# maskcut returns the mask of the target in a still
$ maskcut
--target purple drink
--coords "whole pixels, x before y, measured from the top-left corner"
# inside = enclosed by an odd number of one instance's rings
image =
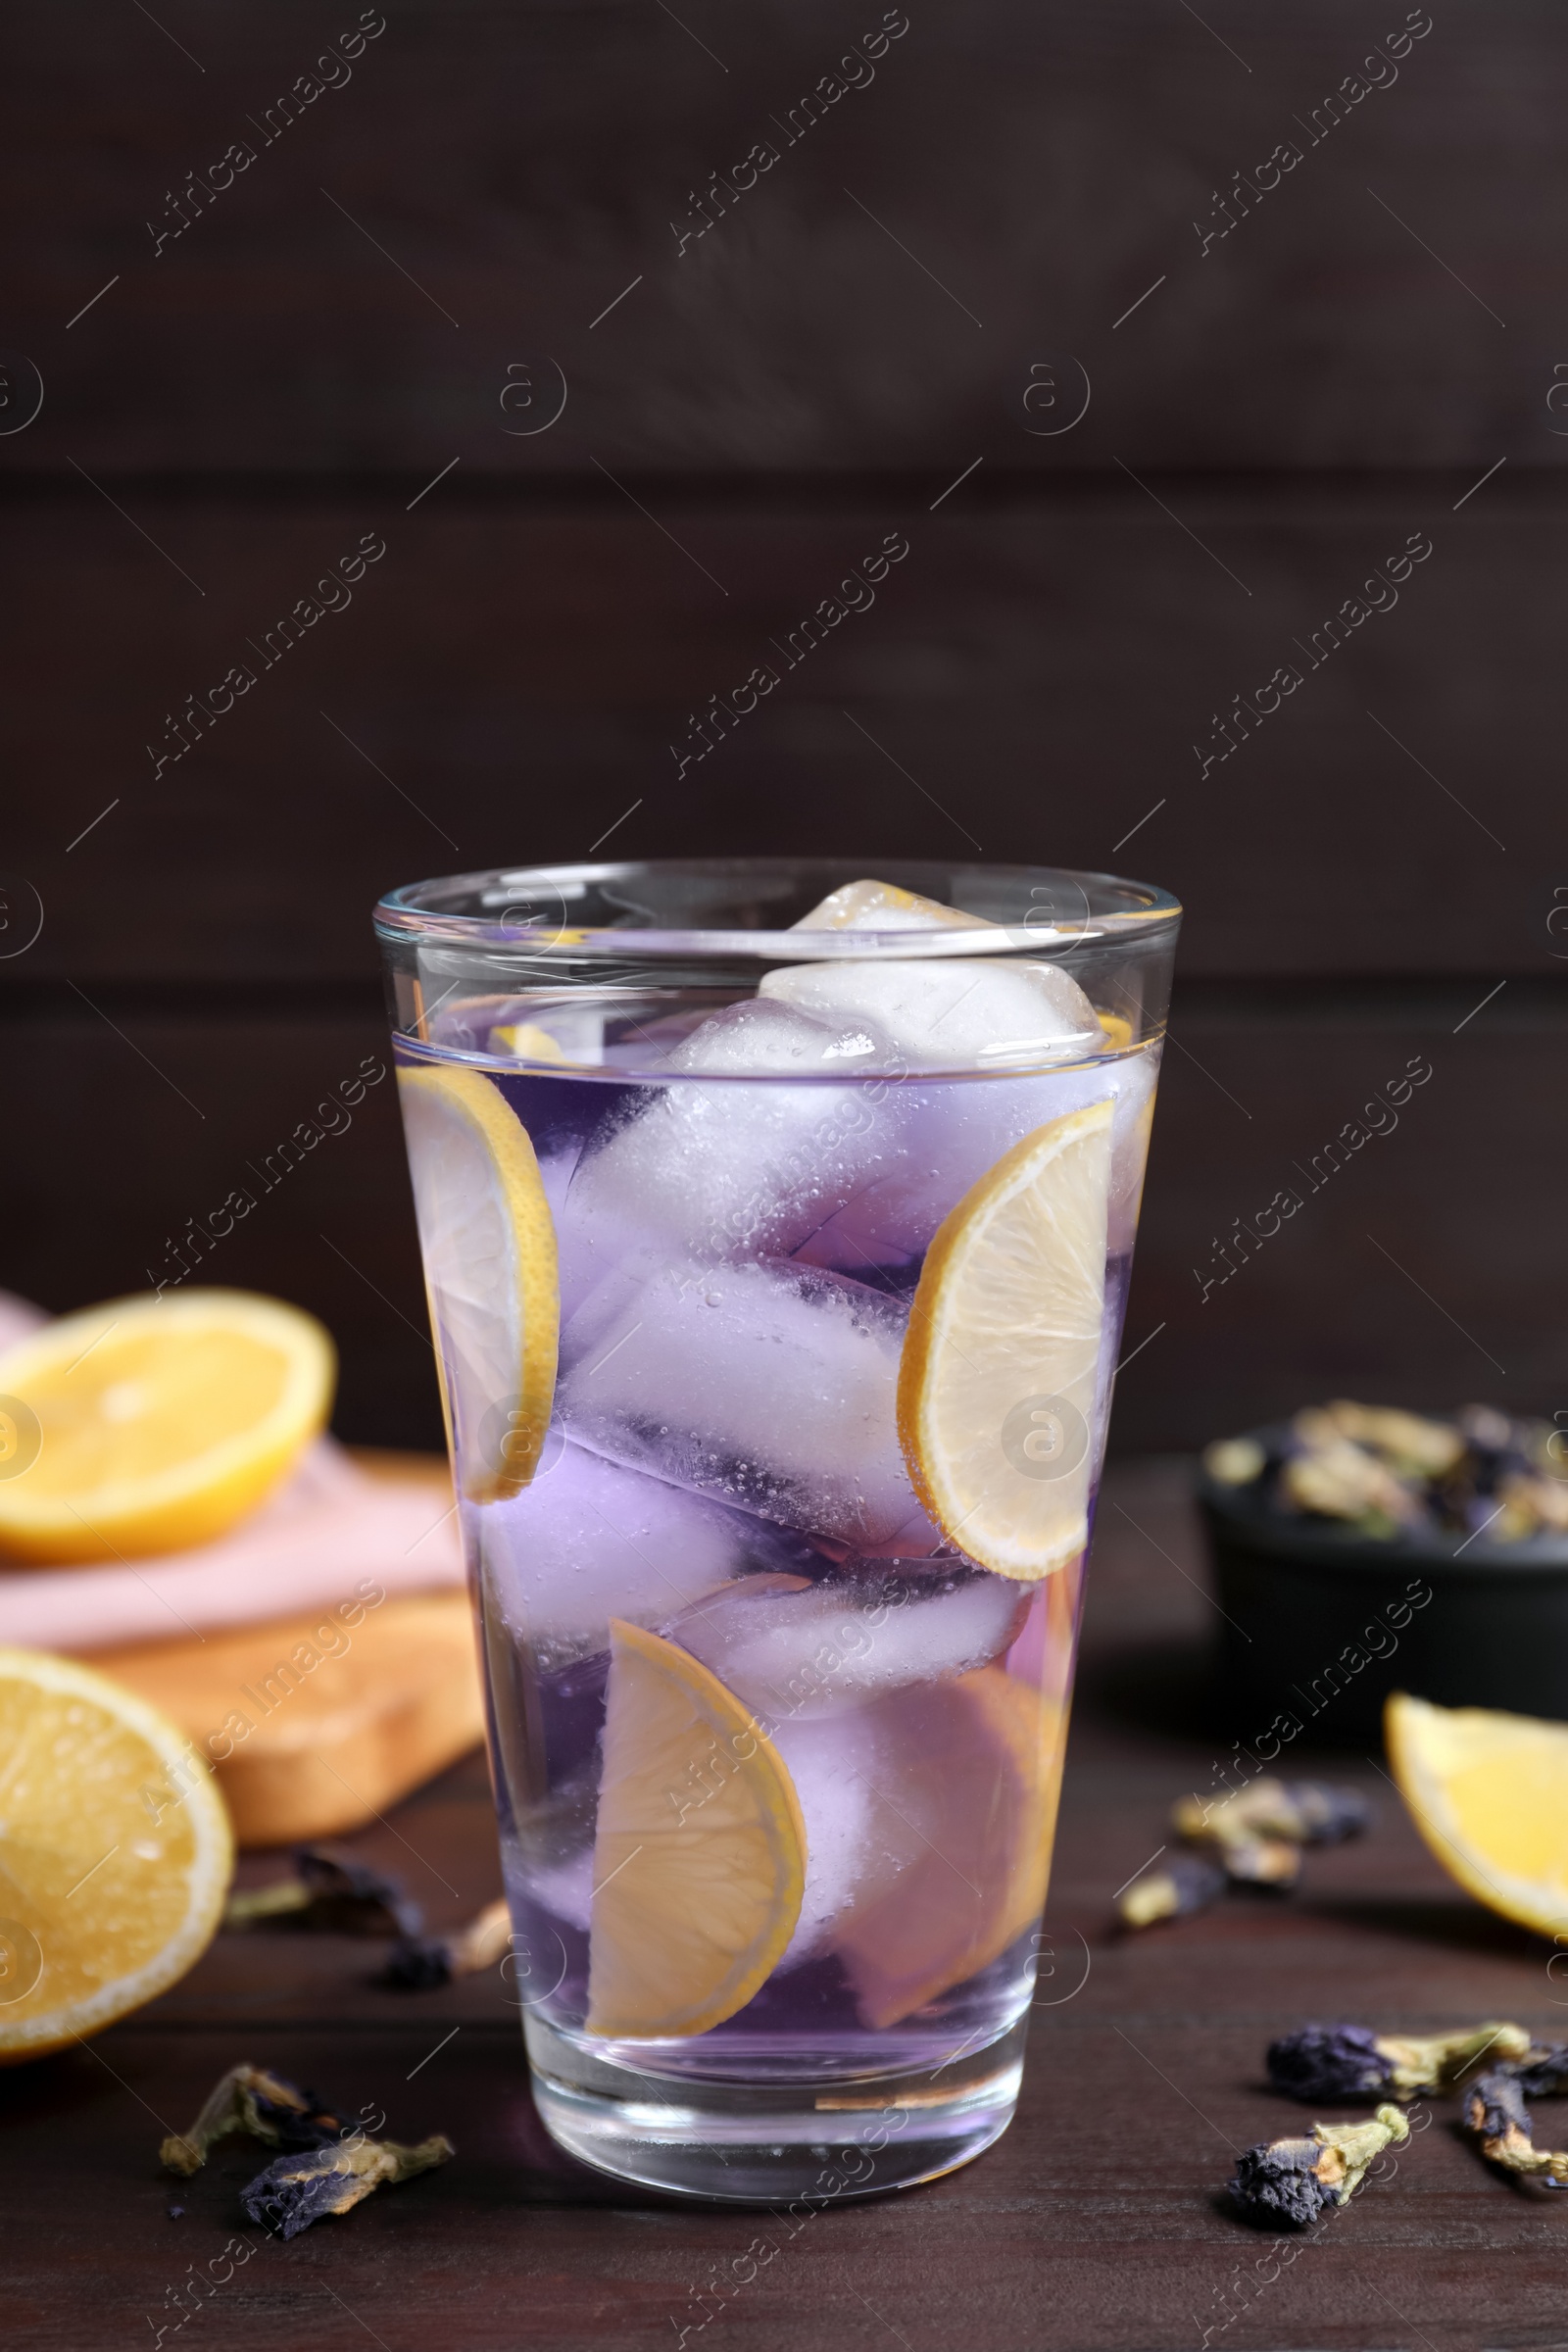
[[[525,987],[493,955],[425,951],[398,1043],[411,1158],[489,1690],[492,1753],[519,1992],[541,2112],[558,2139],[607,2170],[702,2194],[751,2198],[808,2193],[825,2146],[881,2118],[862,2190],[920,2179],[976,2153],[1006,2125],[1016,2094],[1061,1768],[1087,1538],[1104,1435],[1157,1063],[1158,1024],[1120,961],[1119,1015],[1040,953],[1040,928],[956,915],[880,885],[853,885],[766,943],[744,994],[733,968],[700,970],[688,936],[668,962],[595,964],[592,928],[555,929]],[[1175,915],[1153,911],[1162,973]]]

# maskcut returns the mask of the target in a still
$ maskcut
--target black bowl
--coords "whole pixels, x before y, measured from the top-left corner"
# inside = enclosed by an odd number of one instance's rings
[[[1226,1487],[1200,1471],[1197,1492],[1211,1543],[1222,1626],[1221,1706],[1229,1729],[1264,1763],[1274,1762],[1298,1739],[1341,1746],[1380,1741],[1383,1701],[1396,1689],[1449,1706],[1472,1705],[1568,1721],[1568,1537],[1537,1535],[1512,1544],[1423,1534],[1375,1540],[1324,1519],[1288,1517],[1267,1506],[1260,1486]],[[1252,1432],[1264,1447],[1278,1449],[1283,1430]]]

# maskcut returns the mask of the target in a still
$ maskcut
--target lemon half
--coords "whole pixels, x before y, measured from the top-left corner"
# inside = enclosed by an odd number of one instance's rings
[[[82,1562],[180,1548],[212,1540],[236,1522],[277,1483],[327,1418],[335,1377],[335,1353],[324,1328],[301,1310],[252,1293],[198,1288],[166,1296],[121,1298],[56,1319],[0,1356],[0,1396],[13,1451],[0,1482],[0,1551],[28,1562]]]
[[[804,1894],[807,1858],[805,1822],[791,1777],[780,1755],[743,1704],[706,1666],[668,1641],[619,1620],[612,1620],[604,1760],[593,1860],[587,2032],[616,2037],[685,2037],[708,2032],[743,2008],[766,1981],[794,1935]]]
[[[995,1573],[1023,1581],[1038,1579],[1069,1563],[1086,1544],[1098,1368],[1103,1316],[1112,1105],[1106,1101],[1067,1114],[1033,1131],[1002,1158],[952,1210],[933,1240],[912,1303],[898,1384],[898,1428],[912,1481],[928,1510],[954,1544]]]
[[[157,1995],[185,1974],[209,1943],[219,1924],[234,1855],[228,1819],[209,1767],[180,1730],[135,1694],[82,1665],[45,1653],[0,1648],[0,2064],[33,2058],[97,2032]]]
[[[1568,1936],[1568,1724],[1475,1708],[1450,1709],[1396,1692],[1385,1703],[1385,1734],[1393,1774],[1420,1834],[1443,1866],[1485,1906],[1549,1936]]]
[[[399,1069],[400,1090],[443,1396],[466,1493],[477,1502],[521,1493],[533,1476],[547,1434],[557,1373],[560,1310],[557,1250],[552,1216],[529,1137],[494,1084],[476,1071],[444,1067]]]

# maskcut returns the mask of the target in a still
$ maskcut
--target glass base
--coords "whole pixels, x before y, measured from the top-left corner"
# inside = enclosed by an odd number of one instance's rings
[[[536,2107],[555,2141],[581,2161],[617,2178],[682,2195],[728,2203],[821,2205],[912,2185],[967,2163],[998,2139],[1012,2118],[1020,2085],[1026,2016],[982,2049],[966,2051],[937,2069],[831,2079],[803,2073],[794,2080],[748,2083],[644,2072],[599,2055],[605,2045],[560,2031],[534,2015],[524,2022]]]

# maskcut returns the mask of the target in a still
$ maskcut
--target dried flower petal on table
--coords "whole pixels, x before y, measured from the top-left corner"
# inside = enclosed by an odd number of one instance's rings
[[[458,1977],[481,1972],[499,1960],[509,1947],[513,1932],[509,1904],[498,1897],[466,1926],[449,1936],[424,1938],[414,1936],[401,1938],[389,1958],[379,1981],[401,1990],[438,1989]]]
[[[1532,2048],[1526,2030],[1506,2022],[1489,2021],[1477,2027],[1427,2037],[1381,2035],[1366,2026],[1311,2024],[1269,2044],[1266,2065],[1272,2086],[1304,2102],[1346,2100],[1391,2093],[1405,2098],[1454,2087],[1466,2072],[1485,2057],[1518,2061]]]
[[[1551,2095],[1568,2088],[1568,2043],[1551,2045],[1533,2045],[1523,2058],[1508,2067],[1506,2071],[1515,2076],[1527,2098]]]
[[[1227,1882],[1224,1869],[1204,1856],[1175,1854],[1161,1868],[1145,1873],[1124,1889],[1116,1902],[1121,1923],[1132,1929],[1144,1929],[1162,1920],[1190,1916],[1207,1907],[1224,1891]]]
[[[1299,1847],[1285,1838],[1249,1837],[1225,1839],[1218,1848],[1227,1879],[1234,1886],[1285,1892],[1294,1887],[1300,1874],[1301,1860]]]
[[[165,2168],[188,2177],[205,2164],[210,2147],[220,2138],[240,2132],[285,2149],[317,2149],[338,2140],[348,2128],[337,2114],[324,2109],[314,2095],[265,2068],[243,2063],[230,2069],[219,2082],[186,2134],[172,2134],[163,2141],[159,2155]]]
[[[448,2160],[455,2153],[452,2143],[438,2134],[413,2146],[356,2136],[309,2155],[280,2157],[246,2185],[240,2195],[251,2220],[288,2239],[324,2216],[345,2214],[382,2183],[396,2184]]]
[[[228,1929],[243,1929],[274,1918],[292,1917],[302,1926],[354,1935],[416,1938],[424,1921],[421,1907],[405,1893],[400,1882],[328,1847],[309,1844],[295,1848],[296,1875],[259,1888],[239,1890],[230,1896],[222,1924]]]
[[[1270,1777],[1258,1780],[1215,1804],[1188,1794],[1172,1807],[1171,1824],[1182,1837],[1200,1842],[1219,1842],[1262,1837],[1283,1838],[1300,1844],[1333,1844],[1362,1833],[1372,1820],[1372,1807],[1359,1790],[1307,1781],[1288,1782]]]
[[[1465,2129],[1480,2141],[1480,2151],[1487,2160],[1512,2173],[1540,2179],[1544,2185],[1556,2188],[1568,2187],[1568,2151],[1538,2150],[1533,2143],[1533,2126],[1519,2073],[1506,2066],[1481,2075],[1467,2091],[1464,2109]]]
[[[1324,2208],[1345,2203],[1359,2185],[1370,2164],[1387,2146],[1408,2138],[1408,2124],[1398,2107],[1380,2105],[1372,2122],[1349,2125],[1313,2125],[1310,2134],[1257,2145],[1242,2153],[1229,2191],[1246,2218],[1272,2226],[1305,2227],[1316,2221]]]

